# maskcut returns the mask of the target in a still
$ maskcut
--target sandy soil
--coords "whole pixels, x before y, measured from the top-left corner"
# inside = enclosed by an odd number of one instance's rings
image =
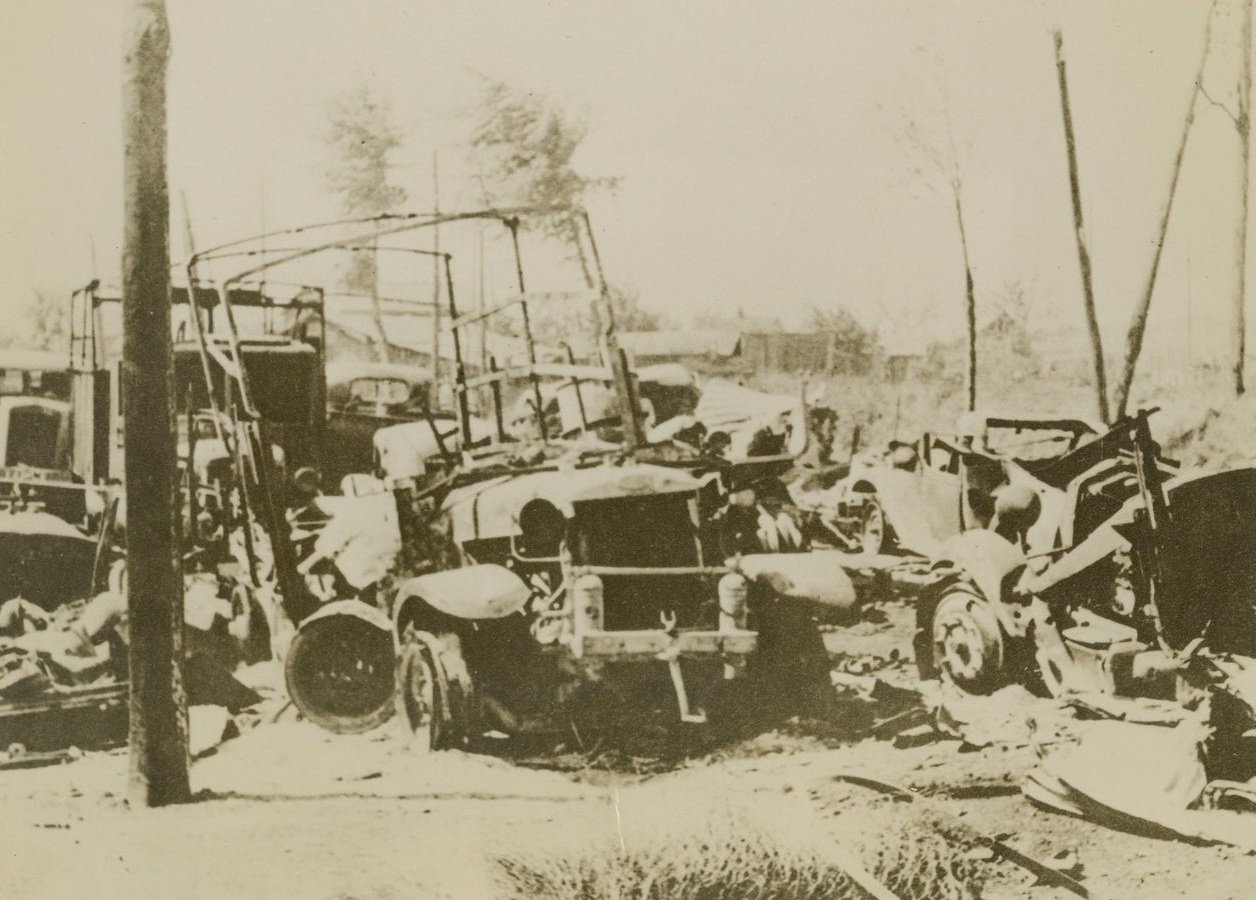
[[[245,733],[193,765],[194,804],[149,811],[129,810],[123,799],[127,760],[123,752],[91,754],[73,763],[41,769],[0,772],[0,896],[30,898],[268,898],[299,896],[308,900],[390,900],[395,897],[500,897],[492,857],[591,845],[609,852],[659,827],[700,828],[734,807],[775,822],[788,841],[824,833],[866,859],[904,818],[929,817],[939,808],[986,834],[1004,834],[1011,846],[1045,861],[1062,854],[1096,897],[1148,899],[1183,896],[1221,900],[1256,896],[1256,859],[1228,848],[1149,839],[1036,809],[1019,795],[1017,785],[1034,758],[1023,735],[1005,721],[1010,707],[1024,720],[1024,702],[1009,702],[990,701],[977,712],[1006,739],[972,752],[953,739],[905,749],[834,722],[789,722],[701,755],[631,770],[616,765],[522,765],[483,755],[417,752],[391,724],[373,735],[337,738],[288,715]],[[903,655],[911,627],[909,606],[891,602],[880,615],[828,640],[838,670],[875,669],[888,683],[910,686],[913,669]],[[1034,885],[1034,878],[1010,863],[990,859],[983,897],[1072,897],[1059,888]],[[916,789],[929,799],[907,805],[836,779],[843,773],[861,773]],[[876,721],[888,710],[869,698],[848,697],[835,713],[865,704],[861,722]],[[1044,718],[1054,714],[1047,703],[1032,712]]]

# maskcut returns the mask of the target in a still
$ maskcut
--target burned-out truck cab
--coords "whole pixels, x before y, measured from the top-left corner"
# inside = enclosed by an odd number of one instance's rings
[[[286,608],[306,599],[292,559],[286,509],[300,492],[299,480],[316,481],[326,421],[323,298],[321,290],[300,285],[239,281],[212,283],[201,279],[190,264],[186,284],[171,288],[173,397],[177,460],[182,487],[185,570],[219,575],[223,592],[250,606],[255,589],[277,586]],[[121,485],[125,476],[122,426],[127,399],[122,357],[122,298],[120,292],[95,280],[72,294],[70,306],[70,365],[73,381],[74,476],[87,485]],[[125,509],[121,509],[118,524],[125,525]]]
[[[325,360],[321,293],[309,287],[235,286],[227,290],[200,284],[194,290],[173,287],[173,400],[180,436],[180,461],[184,462],[198,437],[217,436],[230,422],[245,419],[260,421],[291,472],[319,465],[325,418]],[[76,454],[80,476],[87,480],[122,479],[122,412],[125,400],[121,377],[121,295],[95,281],[72,295],[71,367],[75,378],[75,443],[84,449]],[[217,326],[230,319],[230,331]],[[202,428],[189,424],[199,418]]]
[[[454,490],[444,504],[453,536],[470,565],[453,571],[420,576],[400,584],[394,603],[394,632],[407,656],[423,655],[428,633],[439,643],[457,637],[475,685],[512,719],[533,711],[518,681],[519,671],[537,671],[538,657],[561,655],[586,668],[607,663],[651,662],[665,665],[675,688],[681,720],[700,721],[703,714],[692,706],[681,667],[681,659],[717,659],[733,676],[757,648],[757,634],[748,628],[748,581],[721,564],[698,527],[701,482],[687,473],[649,465],[628,463],[549,471]],[[490,621],[517,634],[501,642],[476,640]],[[414,689],[413,674],[400,686],[409,701]],[[410,673],[428,662],[409,661],[404,671]]]
[[[0,472],[26,469],[68,477],[71,469],[70,397],[71,388],[66,359],[54,353],[7,351],[0,354]]]
[[[1034,468],[1037,496],[1019,535],[974,528],[948,541],[937,561],[939,581],[918,605],[917,658],[924,676],[939,676],[972,693],[986,693],[1017,677],[1054,694],[1089,693],[1172,695],[1176,672],[1198,653],[1253,655],[1256,650],[1256,577],[1250,521],[1256,505],[1256,469],[1246,466],[1224,471],[1185,471],[1161,455],[1148,427],[1149,410],[1117,422],[1108,432]]]
[[[98,491],[76,477],[71,417],[72,379],[65,356],[55,353],[8,351],[0,355],[0,574],[0,602],[19,597],[49,611],[67,600],[86,597],[107,558],[99,562],[95,534],[109,501],[106,492]]]

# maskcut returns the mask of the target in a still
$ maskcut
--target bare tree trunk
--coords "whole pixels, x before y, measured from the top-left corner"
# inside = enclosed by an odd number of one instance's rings
[[[576,259],[580,266],[586,286],[591,289],[595,287],[594,280],[581,236],[581,231],[578,223],[573,215],[568,221],[567,228],[569,235],[569,240],[575,251]]]
[[[1109,423],[1106,375],[1101,335],[1098,324],[1094,297],[1090,256],[1085,242],[1083,216],[1080,194],[1080,185],[1073,124],[1071,116],[1061,32],[1057,30],[1054,35],[1057,71],[1067,149],[1068,164],[1075,233],[1083,292],[1084,306],[1092,353],[1098,414],[1103,423]]]
[[[431,375],[434,391],[439,381],[441,371],[441,321],[442,317],[441,298],[441,286],[440,228],[438,223],[433,229],[434,249],[437,255],[433,257],[433,304]],[[433,214],[440,216],[439,184],[438,152],[433,150]]]
[[[1254,48],[1252,41],[1253,13],[1253,0],[1249,0],[1245,5],[1241,41],[1242,65],[1239,85],[1237,127],[1240,144],[1240,217],[1238,231],[1237,283],[1234,304],[1234,330],[1236,343],[1233,365],[1235,395],[1242,395],[1245,391],[1246,313],[1246,277],[1250,188],[1251,101],[1252,75],[1251,56]]]
[[[376,347],[376,354],[380,362],[387,363],[391,362],[391,348],[385,328],[381,297],[379,289],[378,238],[373,237],[370,259],[369,277],[373,320],[379,338],[379,342]]]
[[[1121,378],[1118,384],[1115,400],[1115,417],[1119,419],[1125,416],[1133,380],[1144,337],[1151,299],[1153,294],[1185,151],[1195,116],[1195,110],[1211,37],[1211,22],[1216,0],[1209,9],[1204,45],[1173,166],[1168,195],[1162,214],[1151,266],[1143,293],[1133,315],[1127,336],[1125,355]]]
[[[130,687],[130,798],[136,805],[157,806],[189,799],[186,705],[181,672],[183,609],[180,545],[180,514],[173,405],[169,261],[169,208],[166,168],[166,71],[170,47],[164,0],[129,0],[123,64],[123,112],[125,229],[122,261],[124,333],[124,412]]]
[[[958,184],[952,183],[955,210],[961,245],[965,274],[967,341],[966,387],[967,391],[967,408],[970,412],[976,409],[977,401],[977,331],[974,276],[972,272],[961,198],[961,190]]]

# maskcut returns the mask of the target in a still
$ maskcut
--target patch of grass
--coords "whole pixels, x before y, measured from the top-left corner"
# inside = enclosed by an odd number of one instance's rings
[[[673,809],[665,798],[652,807],[649,818],[634,816],[635,825],[617,847],[589,847],[561,852],[513,852],[496,859],[505,898],[556,900],[700,900],[823,900],[868,897],[843,867],[845,860],[858,860],[884,886],[902,900],[977,900],[987,877],[987,864],[971,857],[967,843],[917,812],[896,805],[863,806],[840,815],[838,828],[805,804],[782,805],[759,793],[753,808],[710,807],[700,814]]]
[[[607,854],[586,853],[538,858],[508,857],[499,860],[509,897],[554,900],[720,900],[737,897],[743,900],[819,900],[823,898],[860,898],[864,896],[841,869],[811,853],[789,849],[783,842],[757,833],[740,833],[717,841],[706,833]]]
[[[867,867],[890,891],[903,900],[977,900],[990,872],[988,864],[974,855],[965,836],[954,832],[947,824],[897,802],[868,810],[868,816],[860,815],[859,826],[868,836],[863,856]]]

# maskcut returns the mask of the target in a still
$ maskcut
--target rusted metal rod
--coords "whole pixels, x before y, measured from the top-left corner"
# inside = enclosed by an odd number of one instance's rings
[[[502,394],[502,389],[500,380],[495,379],[490,382],[497,438],[499,442],[506,442],[507,436],[504,421]],[[488,360],[489,372],[494,375],[499,372],[496,355],[490,355]]]
[[[456,377],[458,384],[457,397],[459,425],[462,437],[462,449],[465,451],[470,449],[472,442],[472,434],[466,384],[466,373],[463,359],[460,334],[458,329],[453,329],[452,336],[456,362]],[[451,319],[456,319],[458,315],[451,269],[452,256],[445,254],[444,265],[448,296],[449,311]],[[433,353],[439,353],[439,346],[433,346]],[[434,365],[433,369],[434,377],[436,369]]]
[[[661,567],[606,566],[589,565],[572,567],[572,577],[588,574],[603,576],[648,576],[653,575],[666,576],[687,575],[710,576],[720,576],[734,571],[725,566],[695,566]]]
[[[1000,856],[1034,874],[1041,882],[1063,888],[1083,898],[1089,898],[1091,894],[1087,887],[1066,874],[1014,849],[1001,840],[984,834],[934,803],[929,803],[915,793],[892,783],[852,773],[836,775],[834,780],[863,787],[904,800],[917,802],[928,807],[930,811],[944,817],[974,842],[985,846]]]
[[[639,413],[636,403],[626,356],[618,342],[615,328],[613,307],[611,301],[609,284],[606,279],[596,241],[588,215],[582,211],[581,216],[598,278],[599,302],[595,308],[600,310],[599,315],[602,325],[600,338],[606,361],[612,372],[619,402],[625,451],[634,456],[644,443]]]

